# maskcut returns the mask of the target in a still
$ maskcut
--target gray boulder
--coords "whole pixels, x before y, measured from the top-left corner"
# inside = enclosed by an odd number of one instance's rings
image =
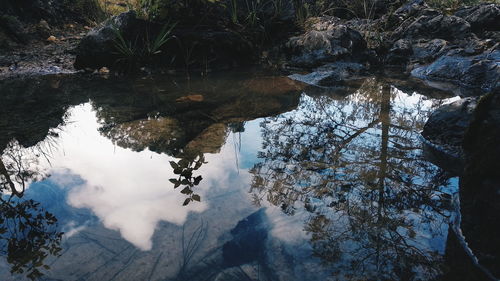
[[[462,8],[455,13],[455,16],[462,18],[468,22],[471,26],[474,31],[500,31],[500,4],[491,4],[485,3],[472,7]]]
[[[412,47],[413,52],[412,56],[412,60],[416,61],[420,63],[428,63],[433,61],[446,52],[449,46],[449,42],[445,40],[441,39],[435,39],[431,40],[420,40],[414,43]]]
[[[454,16],[448,16],[438,13],[433,10],[426,10],[425,13],[409,23],[403,24],[394,31],[393,37],[396,39],[404,38],[411,39],[427,38],[432,39],[438,38],[443,39],[449,39],[451,40],[464,38],[469,36],[471,32],[471,27],[469,23],[460,17]]]
[[[433,112],[424,126],[422,136],[427,140],[433,144],[444,147],[453,154],[457,155],[461,155],[461,148],[465,133],[470,124],[474,110],[477,104],[477,98],[472,97],[459,100],[443,106]]]
[[[403,65],[407,63],[410,59],[410,57],[413,53],[412,43],[410,40],[404,39],[400,39],[394,43],[391,49],[390,49],[385,61],[386,65]]]
[[[424,138],[424,152],[427,158],[433,163],[454,174],[461,175],[464,167],[464,158],[462,146],[465,134],[472,120],[474,110],[477,104],[477,98],[465,98],[443,106],[433,112],[424,126],[422,134]]]
[[[468,88],[476,88],[485,91],[498,91],[500,88],[500,50],[492,50],[476,56],[464,56],[456,51],[451,51],[447,54],[441,57],[429,65],[414,69],[411,73],[414,77],[430,81],[441,81],[450,82]]]
[[[285,47],[285,52],[289,58],[290,65],[302,67],[312,67],[331,62],[359,57],[362,53],[366,51],[366,43],[362,36],[359,32],[341,24],[332,23],[326,26],[322,25],[322,30],[313,29],[300,36],[290,38]]]

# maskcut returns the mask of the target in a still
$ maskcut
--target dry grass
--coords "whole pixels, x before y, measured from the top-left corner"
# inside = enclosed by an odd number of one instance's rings
[[[140,5],[141,0],[98,0],[98,2],[103,11],[104,11],[106,15],[111,15],[109,16],[120,14],[120,13],[128,11],[130,9],[139,10],[141,5],[141,3]]]

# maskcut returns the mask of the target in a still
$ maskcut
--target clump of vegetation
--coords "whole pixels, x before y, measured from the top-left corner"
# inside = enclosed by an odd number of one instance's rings
[[[155,55],[161,54],[161,49],[173,36],[171,35],[172,31],[176,25],[176,23],[171,24],[168,21],[154,38],[151,38],[148,30],[141,41],[138,37],[134,41],[126,40],[118,28],[114,27],[113,30],[116,36],[115,42],[115,46],[117,53],[120,57],[117,62],[120,65],[130,71],[137,68],[142,63],[150,63]]]
[[[440,10],[453,12],[454,11],[461,7],[465,6],[469,6],[476,5],[482,3],[495,3],[500,4],[500,0],[446,0],[427,0],[426,3],[430,5],[432,7]]]

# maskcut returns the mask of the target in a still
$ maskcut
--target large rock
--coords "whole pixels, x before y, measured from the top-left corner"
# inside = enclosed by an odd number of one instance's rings
[[[422,39],[414,41],[407,39],[400,39],[394,43],[385,58],[385,64],[393,66],[420,65],[431,63],[449,50],[449,44],[446,40],[440,39],[436,39],[430,40],[426,39]]]
[[[477,88],[486,91],[498,91],[500,88],[500,50],[492,50],[476,56],[463,56],[460,52],[452,51],[436,60],[432,64],[414,69],[411,74],[418,78],[431,81],[441,81],[450,82],[468,88]]]
[[[414,43],[412,47],[413,54],[412,55],[412,60],[416,60],[420,63],[428,63],[433,61],[443,54],[447,50],[449,46],[449,42],[445,40],[441,39],[434,39],[432,40],[420,40]]]
[[[289,62],[291,65],[303,67],[311,67],[318,66],[325,63],[349,59],[358,59],[366,50],[366,43],[361,34],[345,25],[339,24],[333,22],[330,24],[319,23],[315,25],[315,29],[310,30],[300,36],[290,38],[286,45],[285,50],[286,54],[290,57]],[[326,17],[325,20],[330,21]]]
[[[460,17],[454,16],[448,16],[438,13],[433,10],[425,10],[422,15],[417,18],[409,24],[403,24],[394,31],[393,37],[396,39],[404,38],[411,39],[427,38],[432,39],[438,38],[443,39],[449,39],[451,40],[464,38],[470,35],[471,31],[471,27],[469,23]]]
[[[455,15],[464,19],[469,23],[474,31],[480,31],[478,32],[487,31],[500,31],[500,4],[491,4],[486,3],[472,7],[463,8],[457,11]]]
[[[129,11],[129,12],[121,14],[107,21],[101,26],[90,31],[81,41],[76,50],[76,59],[74,65],[76,69],[91,68],[98,68],[104,66],[113,66],[120,57],[116,48],[117,40],[117,31],[122,35],[126,42],[134,42],[139,34],[144,33],[146,22],[137,18],[134,11]]]
[[[397,41],[396,41],[391,48],[385,60],[386,65],[405,65],[409,61],[411,56],[413,53],[412,42],[409,40],[405,39],[401,39]]]
[[[477,103],[477,98],[465,98],[443,106],[433,112],[424,126],[422,136],[432,144],[441,148],[441,150],[446,151],[459,159],[463,153],[461,148],[465,133],[472,119],[472,115]]]
[[[464,149],[466,157],[466,167],[460,183],[460,201],[462,217],[462,230],[469,247],[477,258],[479,263],[496,278],[500,278],[500,258],[498,254],[500,250],[500,206],[500,176],[498,162],[500,158],[500,94],[490,94],[481,98],[475,111],[473,120],[464,139]]]
[[[238,34],[227,30],[204,27],[198,28],[189,23],[178,23],[170,35],[170,40],[161,46],[157,52],[148,54],[148,48],[152,45],[154,40],[159,36],[163,25],[138,19],[132,10],[110,19],[98,28],[91,31],[83,38],[78,47],[75,63],[75,68],[80,69],[118,66],[118,63],[129,68],[139,67],[143,65],[154,66],[171,67],[207,70],[229,68],[239,65],[250,63],[254,57],[255,50],[250,42]],[[124,43],[130,46],[131,55],[118,50],[117,45],[121,40],[117,35],[117,31],[124,38]]]

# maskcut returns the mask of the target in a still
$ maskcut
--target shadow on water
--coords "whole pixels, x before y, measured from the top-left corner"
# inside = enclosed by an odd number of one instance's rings
[[[33,199],[25,200],[23,194],[30,184],[45,178],[45,172],[37,163],[44,158],[50,162],[51,146],[57,146],[59,134],[67,125],[69,108],[89,101],[97,119],[99,133],[117,146],[135,152],[147,150],[175,158],[164,166],[176,176],[165,183],[165,188],[175,189],[185,196],[182,205],[203,204],[199,188],[206,175],[201,171],[211,165],[205,156],[220,154],[230,137],[245,135],[248,124],[258,118],[260,133],[249,137],[263,142],[257,158],[249,166],[240,168],[250,175],[245,187],[254,206],[258,207],[231,226],[225,236],[211,237],[210,228],[217,227],[217,218],[208,221],[191,219],[191,225],[183,225],[175,245],[180,249],[177,258],[179,264],[170,278],[162,276],[162,280],[282,280],[285,272],[298,273],[297,264],[307,269],[310,264],[295,261],[286,243],[274,241],[275,222],[270,214],[275,209],[289,217],[299,217],[295,231],[305,231],[310,252],[306,262],[320,261],[327,280],[390,280],[432,280],[449,271],[445,258],[450,258],[446,244],[454,210],[451,197],[457,192],[455,179],[423,158],[419,135],[430,112],[444,103],[449,96],[434,92],[427,96],[412,92],[413,86],[397,80],[369,78],[339,89],[312,88],[286,77],[244,72],[207,79],[155,78],[126,80],[107,77],[50,76],[25,80],[0,81],[0,176],[2,191],[0,226],[1,250],[10,265],[12,273],[24,274],[33,279],[52,271],[44,262],[49,255],[56,257],[60,254],[62,233],[56,218]],[[151,270],[143,278],[152,279],[172,249],[166,248],[156,254]],[[236,156],[247,147],[237,147],[239,141],[233,141]]]

